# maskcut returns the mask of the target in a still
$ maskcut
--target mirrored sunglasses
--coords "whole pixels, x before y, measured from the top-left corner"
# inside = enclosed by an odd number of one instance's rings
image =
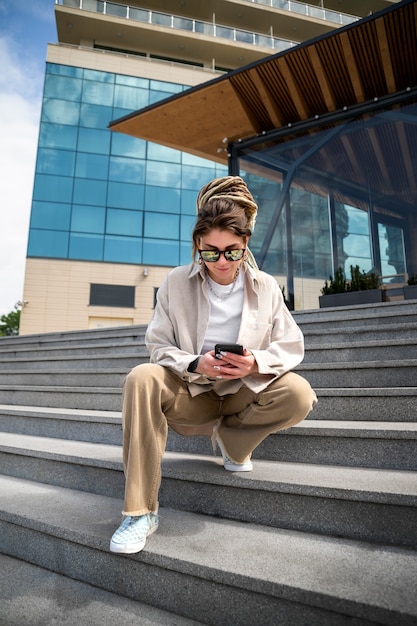
[[[244,255],[246,249],[232,249],[223,251],[217,250],[199,250],[200,257],[206,262],[215,262],[219,260],[222,253],[227,261],[237,261],[242,259]]]

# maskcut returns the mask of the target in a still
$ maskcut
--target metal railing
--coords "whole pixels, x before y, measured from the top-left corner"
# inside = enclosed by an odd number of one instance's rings
[[[331,22],[335,24],[344,25],[352,23],[358,20],[358,17],[324,8],[311,5],[295,0],[243,0],[248,3],[259,4],[276,8],[291,12]]]
[[[202,21],[130,6],[102,0],[55,0],[56,4],[102,14],[170,28],[224,39],[279,51],[285,50],[298,44],[292,41],[249,31],[242,30],[209,22]]]

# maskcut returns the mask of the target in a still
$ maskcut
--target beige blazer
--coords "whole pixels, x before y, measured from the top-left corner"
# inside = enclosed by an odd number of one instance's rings
[[[168,273],[158,291],[156,308],[147,329],[145,340],[149,351],[151,362],[167,367],[188,383],[189,390],[192,396],[214,389],[220,395],[234,393],[244,384],[257,394],[274,380],[297,366],[304,358],[304,341],[302,333],[286,306],[280,289],[275,279],[267,273],[256,270],[244,263],[241,268],[245,270],[245,293],[238,341],[253,353],[258,365],[258,373],[235,381],[217,381],[187,370],[188,366],[200,355],[209,319],[210,308],[204,271],[198,263],[177,267]]]

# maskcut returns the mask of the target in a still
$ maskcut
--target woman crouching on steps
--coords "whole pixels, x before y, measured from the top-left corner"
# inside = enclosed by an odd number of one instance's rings
[[[132,554],[143,550],[147,538],[158,527],[158,493],[161,481],[161,461],[166,445],[168,426],[181,435],[207,435],[219,446],[225,470],[233,472],[252,471],[252,451],[270,434],[297,424],[307,416],[317,399],[308,382],[291,371],[302,361],[304,354],[303,335],[284,303],[281,291],[275,279],[258,269],[248,246],[255,222],[257,205],[242,178],[229,176],[214,180],[203,187],[197,196],[197,218],[192,237],[194,263],[172,269],[158,291],[156,308],[145,337],[150,354],[150,363],[138,365],[126,377],[123,393],[123,453],[125,480],[124,520],[111,539],[110,548],[112,552]],[[242,344],[242,355],[225,348],[215,357],[215,344]]]

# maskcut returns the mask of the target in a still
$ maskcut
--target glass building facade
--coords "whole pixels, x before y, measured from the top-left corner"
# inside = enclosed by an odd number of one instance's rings
[[[184,85],[52,63],[47,63],[43,98],[28,247],[28,258],[35,257],[146,265],[174,266],[191,262],[191,232],[195,219],[195,197],[201,186],[214,177],[227,174],[227,167],[175,150],[110,131],[107,127],[110,121],[188,88]]]
[[[319,127],[309,132],[289,133],[277,143],[260,138],[248,147],[236,144],[234,171],[239,171],[256,195],[260,208],[252,243],[252,249],[261,267],[272,274],[286,276],[289,290],[300,304],[303,300],[303,290],[310,279],[321,279],[321,284],[341,266],[346,277],[350,279],[350,267],[359,266],[361,271],[375,271],[385,284],[405,282],[407,275],[416,273],[415,242],[415,207],[417,203],[413,164],[417,162],[416,140],[417,104],[406,100],[394,106],[368,112],[362,116],[342,121],[324,129]]]

